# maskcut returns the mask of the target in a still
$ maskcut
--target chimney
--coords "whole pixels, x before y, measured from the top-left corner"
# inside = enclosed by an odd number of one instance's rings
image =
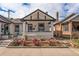
[[[60,13],[56,12],[56,21],[59,21],[59,14]]]

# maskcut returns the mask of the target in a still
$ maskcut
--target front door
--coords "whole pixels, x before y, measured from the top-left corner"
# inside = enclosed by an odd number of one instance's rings
[[[43,32],[44,32],[44,27],[45,29],[44,23],[39,23],[38,26],[38,31]]]
[[[28,32],[32,32],[32,24],[28,24]]]
[[[15,34],[18,35],[20,34],[19,31],[20,33],[19,26],[17,23],[15,26]]]

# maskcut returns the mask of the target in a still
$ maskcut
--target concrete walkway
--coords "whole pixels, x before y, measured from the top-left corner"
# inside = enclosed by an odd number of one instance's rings
[[[79,49],[67,48],[10,48],[0,47],[0,55],[3,56],[79,56]]]

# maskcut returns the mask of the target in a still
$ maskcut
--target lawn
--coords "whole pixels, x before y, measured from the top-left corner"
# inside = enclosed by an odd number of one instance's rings
[[[79,48],[79,39],[73,39],[72,41],[74,45],[74,47],[75,47]]]

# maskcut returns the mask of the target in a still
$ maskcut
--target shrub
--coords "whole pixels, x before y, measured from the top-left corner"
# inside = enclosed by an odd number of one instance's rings
[[[58,41],[54,39],[49,39],[48,42],[49,40],[49,45],[52,46],[61,46],[61,42]]]
[[[51,37],[50,39],[55,39]]]
[[[41,45],[40,42],[41,44],[40,40],[36,39],[33,39],[33,44],[36,46],[40,46]]]
[[[24,35],[25,40],[29,39],[28,38],[28,36],[26,35]]]
[[[41,46],[49,46],[49,41],[41,41]]]
[[[20,39],[15,42],[19,45],[22,45],[22,41],[23,43],[22,39]]]
[[[47,40],[43,38],[39,40],[43,41]]]
[[[27,42],[25,41],[24,40],[23,46],[27,46]]]
[[[49,40],[49,45],[52,46],[56,46],[56,42],[52,40]]]
[[[10,46],[18,46],[20,45],[15,42],[13,42],[8,45]]]
[[[72,40],[74,47],[75,47],[79,48],[79,39],[74,39]]]
[[[10,46],[19,46],[20,44],[21,43],[17,41],[19,40],[15,40],[8,45]]]
[[[70,39],[70,36],[68,35],[63,35],[62,38],[65,39]]]
[[[21,46],[19,45],[23,46],[26,45],[26,40],[22,39],[16,39],[18,40],[14,40],[13,43],[14,46]]]

